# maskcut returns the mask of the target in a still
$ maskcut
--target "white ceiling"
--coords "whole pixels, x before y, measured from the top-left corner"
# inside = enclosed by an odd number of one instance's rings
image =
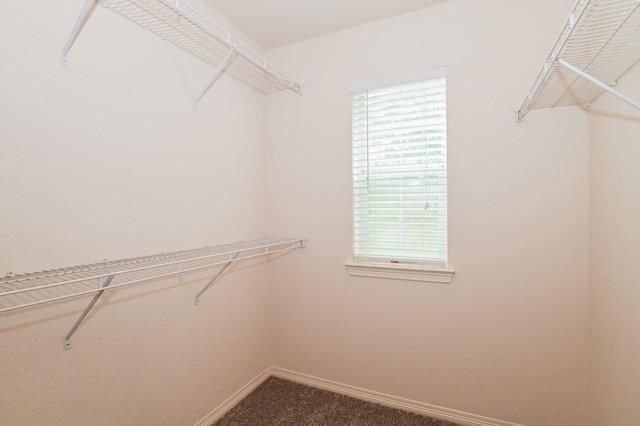
[[[358,25],[406,13],[444,2],[449,0],[203,0],[266,50]]]

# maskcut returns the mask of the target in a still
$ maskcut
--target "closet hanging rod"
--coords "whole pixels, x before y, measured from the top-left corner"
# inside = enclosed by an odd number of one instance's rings
[[[164,40],[168,41],[206,63],[266,95],[277,91],[288,90],[301,94],[304,87],[286,76],[254,51],[182,0],[87,0],[64,47],[62,61],[65,65],[68,61],[67,56],[69,52],[96,5],[99,3],[154,33]],[[225,58],[232,48],[234,52],[232,60],[225,64]]]
[[[588,106],[606,91],[639,109],[640,103],[612,88],[621,77],[640,62],[640,0],[577,0],[539,74],[516,116],[519,122],[530,110],[568,106]]]
[[[276,254],[282,254],[306,246],[306,238],[296,239],[265,239],[231,244],[114,261],[21,275],[13,275],[0,279],[0,313],[8,312],[89,294],[113,290],[118,288],[206,269],[239,261]]]

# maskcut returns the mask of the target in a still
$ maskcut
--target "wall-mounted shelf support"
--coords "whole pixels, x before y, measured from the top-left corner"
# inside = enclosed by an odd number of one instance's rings
[[[558,59],[558,62],[565,67],[571,70],[582,77],[590,81],[604,90],[636,108],[640,110],[640,103],[627,96],[610,86],[593,77],[580,69],[570,64],[562,59]],[[612,84],[616,84],[613,81]]]
[[[87,0],[74,26],[63,50],[63,64],[67,64],[67,55],[98,2],[105,7],[114,11],[137,24],[215,68],[213,80],[196,100],[196,105],[222,71],[223,72],[264,94],[287,90],[302,94],[303,86],[287,77],[254,51],[190,6],[182,0]]]
[[[96,5],[98,0],[86,0],[85,4],[78,18],[64,47],[61,61],[63,65],[67,65],[68,61],[67,56],[70,50],[78,36],[81,30],[84,26]]]
[[[221,62],[216,68],[212,77],[210,80],[201,92],[199,96],[198,95],[194,101],[194,108],[195,108],[204,95],[205,95],[217,80],[228,64],[232,57],[235,51],[235,47],[232,47],[225,56]]]
[[[222,274],[233,262],[286,253],[306,246],[306,238],[295,239],[265,239],[155,255],[93,264],[19,275],[11,274],[0,280],[0,314],[86,295],[94,295],[88,305],[65,337],[63,347],[68,350],[71,346],[71,338],[86,318],[104,292],[127,286],[148,282],[221,266],[223,267],[195,297],[195,305],[199,303],[199,298]]]
[[[605,90],[640,110],[640,103],[612,88],[621,77],[640,62],[640,0],[577,0],[561,32],[525,100],[515,116],[519,122],[530,110],[568,106],[590,106]]]
[[[71,349],[71,338],[77,329],[84,320],[95,304],[102,295],[115,276],[111,275],[104,282],[102,277],[98,279],[99,284],[98,286],[101,290],[96,293],[88,305],[75,323],[65,337],[63,342],[63,346],[65,350]]]
[[[230,260],[225,264],[223,266],[219,272],[210,280],[194,298],[194,304],[197,305],[199,304],[199,298],[224,272],[233,262],[238,256],[239,252],[237,252],[232,254]]]

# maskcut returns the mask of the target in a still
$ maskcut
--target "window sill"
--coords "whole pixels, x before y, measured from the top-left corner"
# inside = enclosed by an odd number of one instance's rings
[[[345,265],[350,276],[357,276],[375,278],[380,278],[426,282],[446,284],[451,284],[455,272],[453,269],[401,264],[391,265],[376,263],[360,263],[348,262]]]

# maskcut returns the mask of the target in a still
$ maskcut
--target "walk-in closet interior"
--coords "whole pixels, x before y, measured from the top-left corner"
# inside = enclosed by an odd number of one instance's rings
[[[153,425],[210,426],[272,376],[466,426],[630,426],[640,424],[640,6],[640,0],[368,0],[364,1],[64,0],[6,3],[0,17],[0,425]],[[434,211],[436,255],[379,254],[373,240],[384,233],[358,221],[376,214],[397,215],[361,196],[376,191],[374,126],[373,108],[381,87],[416,81],[418,76],[434,83],[418,89],[447,119],[431,129],[424,150],[439,153],[426,160],[419,215]]]

